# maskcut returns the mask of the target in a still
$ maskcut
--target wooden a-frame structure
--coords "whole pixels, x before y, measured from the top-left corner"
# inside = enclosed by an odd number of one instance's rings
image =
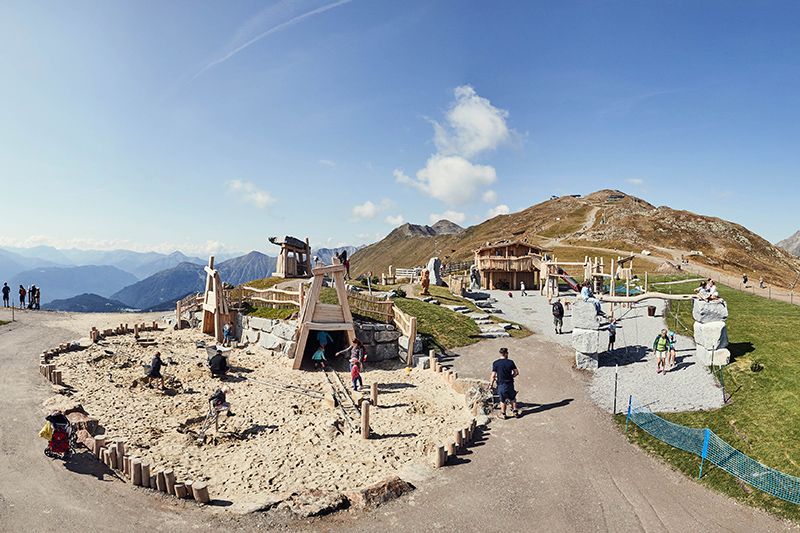
[[[319,267],[312,269],[313,277],[310,289],[300,316],[297,340],[295,349],[293,369],[297,370],[301,368],[306,347],[311,331],[346,331],[348,338],[348,343],[352,343],[355,337],[354,325],[347,298],[344,279],[345,267],[341,264]],[[334,281],[337,296],[339,304],[326,304],[318,302],[325,274],[331,275]]]
[[[223,286],[218,270],[214,269],[214,256],[210,256],[208,265],[205,267],[206,277],[206,282],[203,302],[202,306],[203,312],[203,322],[202,329],[203,333],[209,334],[214,336],[217,342],[223,342],[223,320],[227,320],[229,316],[229,310],[227,302],[224,295]]]

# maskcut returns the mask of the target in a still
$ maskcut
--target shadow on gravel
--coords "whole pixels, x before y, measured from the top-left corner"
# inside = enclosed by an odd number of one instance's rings
[[[68,470],[75,473],[85,475],[90,475],[102,481],[107,477],[119,477],[114,471],[109,468],[103,463],[97,460],[95,456],[87,451],[78,453],[74,453],[69,460],[64,463],[64,467]]]
[[[623,366],[640,362],[645,360],[648,352],[648,348],[639,344],[638,346],[632,346],[616,348],[611,354],[606,354],[600,358],[600,366],[611,366],[618,365]]]
[[[571,398],[567,398],[557,402],[546,404],[528,403],[518,402],[517,406],[520,412],[520,418],[527,416],[527,415],[539,413],[566,406],[570,404],[575,399]]]

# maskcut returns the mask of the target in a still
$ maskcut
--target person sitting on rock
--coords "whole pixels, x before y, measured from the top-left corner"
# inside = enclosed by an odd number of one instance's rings
[[[230,368],[228,364],[227,359],[223,354],[221,350],[217,350],[216,354],[210,358],[208,362],[209,366],[212,376],[222,378],[226,375]]]
[[[602,311],[601,302],[594,296],[590,286],[590,280],[585,280],[582,285],[580,295],[582,299],[586,302],[591,302],[595,307],[597,316],[605,316],[605,313]]]
[[[704,301],[708,301],[710,294],[710,292],[707,287],[707,281],[701,281],[699,285],[695,290],[698,299]]]

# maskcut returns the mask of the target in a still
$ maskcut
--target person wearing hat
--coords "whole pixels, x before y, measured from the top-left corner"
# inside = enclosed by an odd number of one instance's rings
[[[517,418],[521,416],[517,409],[516,396],[516,391],[514,387],[514,379],[520,374],[513,360],[508,358],[508,348],[500,348],[499,352],[501,357],[493,362],[490,381],[492,387],[497,386],[497,391],[501,404],[501,412],[503,419],[507,419],[506,412],[506,407],[507,403],[511,404],[512,411]]]
[[[217,350],[216,354],[210,358],[208,362],[209,366],[212,376],[221,378],[225,376],[229,370],[229,366],[227,360],[223,354],[221,350]]]
[[[160,352],[156,352],[153,358],[147,375],[148,381],[148,385],[151,385],[152,381],[156,379],[160,380],[161,389],[165,389],[164,378],[161,372],[161,368],[163,365]]]

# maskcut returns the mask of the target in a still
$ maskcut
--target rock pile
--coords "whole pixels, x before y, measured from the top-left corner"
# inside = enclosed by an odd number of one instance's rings
[[[572,304],[572,318],[573,322],[572,339],[573,346],[576,351],[576,367],[580,369],[594,370],[598,369],[599,354],[601,347],[601,331],[604,326],[593,302],[586,302],[579,298]]]
[[[730,353],[728,349],[728,339],[726,322],[728,315],[728,308],[723,300],[704,301],[695,299],[693,307],[694,329],[694,337],[696,345],[696,355],[697,361],[706,366],[718,366],[727,365],[730,361]]]
[[[236,332],[240,334],[240,341],[250,344],[257,344],[266,349],[281,352],[290,357],[294,357],[294,337],[298,324],[296,320],[281,320],[247,316],[238,314]]]

